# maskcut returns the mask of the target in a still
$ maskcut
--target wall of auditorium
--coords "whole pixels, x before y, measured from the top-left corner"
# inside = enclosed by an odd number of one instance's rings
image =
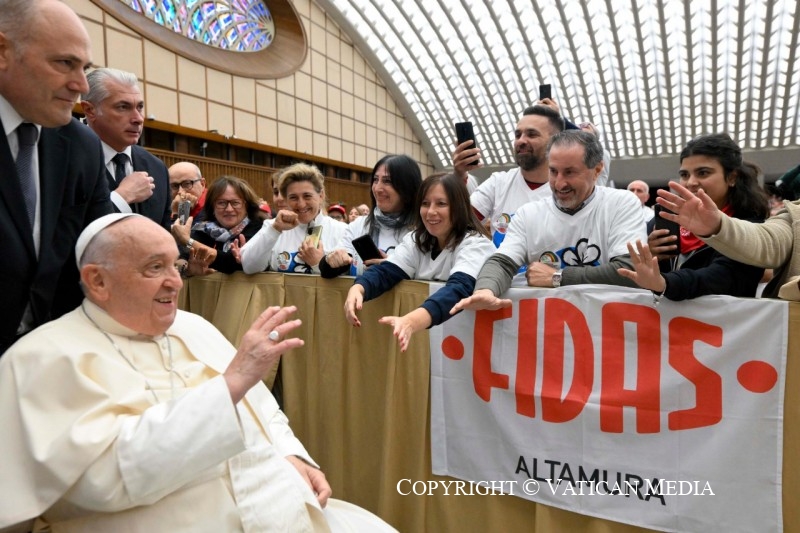
[[[91,38],[94,64],[130,71],[138,76],[145,100],[146,114],[164,122],[204,132],[211,130],[268,146],[370,168],[385,153],[406,153],[419,162],[424,175],[433,172],[433,168],[416,137],[382,82],[336,24],[312,0],[292,0],[293,5],[305,29],[309,50],[303,65],[294,74],[280,79],[256,80],[228,74],[185,58],[139,35],[88,0],[64,0],[82,17]]]

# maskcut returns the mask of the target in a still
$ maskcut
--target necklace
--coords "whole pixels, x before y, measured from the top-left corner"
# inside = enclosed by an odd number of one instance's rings
[[[88,313],[82,302],[81,307],[81,311],[94,326],[99,331],[103,334],[117,352],[135,372],[139,373],[145,381],[146,389],[150,391],[156,403],[161,403],[153,387],[145,376],[123,352],[111,336],[98,325],[95,321]],[[169,374],[170,384],[171,399],[175,399],[174,374],[173,354],[170,337],[164,333],[167,343],[169,362],[169,366],[165,367]]]

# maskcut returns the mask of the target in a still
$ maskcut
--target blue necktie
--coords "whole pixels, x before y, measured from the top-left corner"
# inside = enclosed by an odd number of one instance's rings
[[[16,162],[17,172],[23,194],[27,214],[32,228],[34,224],[37,201],[36,188],[36,177],[33,171],[33,156],[37,141],[38,133],[36,126],[31,123],[24,122],[16,128],[19,147],[18,155]]]

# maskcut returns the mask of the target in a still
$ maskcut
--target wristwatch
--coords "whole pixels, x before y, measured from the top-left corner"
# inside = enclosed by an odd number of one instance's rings
[[[187,242],[185,246],[185,248],[188,250],[186,251],[191,251],[193,247],[194,242],[195,242],[193,238],[190,238]]]
[[[552,285],[555,289],[561,286],[562,276],[562,270],[558,270],[553,273],[552,278]]]

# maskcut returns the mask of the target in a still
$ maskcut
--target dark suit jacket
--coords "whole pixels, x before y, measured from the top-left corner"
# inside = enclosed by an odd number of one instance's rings
[[[58,128],[43,128],[38,146],[40,181],[40,209],[41,231],[40,252],[37,260],[30,224],[27,218],[21,189],[16,174],[16,167],[3,129],[0,123],[0,227],[2,231],[0,263],[0,355],[12,344],[24,312],[30,301],[35,327],[60,316],[78,306],[82,300],[78,270],[75,261],[74,248],[80,233],[89,222],[114,210],[110,201],[100,140],[88,127],[73,119],[68,125]]]
[[[171,224],[171,205],[172,199],[169,186],[168,169],[162,161],[138,145],[131,146],[132,164],[134,171],[144,171],[154,178],[155,189],[152,196],[143,202],[131,205],[133,211],[143,215],[170,231]],[[107,173],[109,180],[109,184],[113,190],[116,182],[111,174]]]

